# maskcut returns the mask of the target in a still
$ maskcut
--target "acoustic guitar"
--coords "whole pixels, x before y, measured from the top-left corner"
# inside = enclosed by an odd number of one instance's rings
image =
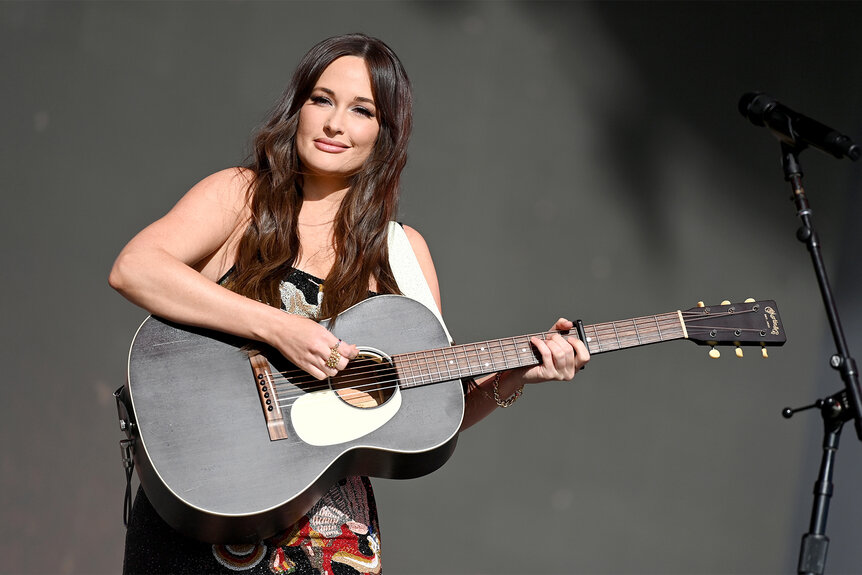
[[[338,480],[352,474],[401,479],[422,476],[442,466],[453,452],[464,413],[464,397],[461,379],[540,363],[529,337],[551,337],[551,332],[452,346],[435,316],[423,304],[399,295],[381,295],[366,300],[341,313],[334,324],[323,322],[338,337],[358,346],[361,354],[335,377],[319,382],[269,348],[219,332],[182,326],[150,315],[133,338],[129,357],[123,425],[133,445],[133,456],[141,484],[156,510],[174,529],[212,544],[263,540],[299,519]],[[713,347],[720,345],[763,346],[782,345],[786,339],[775,302],[750,300],[585,326],[571,332],[585,341],[592,355],[682,338]]]

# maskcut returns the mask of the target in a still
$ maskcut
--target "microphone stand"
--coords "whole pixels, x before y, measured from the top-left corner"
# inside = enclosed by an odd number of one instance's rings
[[[782,414],[789,419],[796,411],[816,407],[820,409],[824,427],[823,451],[820,470],[814,488],[814,499],[809,530],[802,538],[798,567],[798,575],[820,575],[824,573],[829,540],[825,533],[830,501],[833,489],[832,478],[841,430],[845,421],[854,420],[857,437],[862,441],[862,392],[855,360],[850,356],[827,276],[818,238],[812,219],[812,213],[802,185],[802,171],[797,156],[805,149],[805,145],[792,145],[781,141],[782,163],[786,181],[790,182],[793,192],[793,199],[802,225],[797,231],[797,239],[806,244],[812,260],[837,351],[830,358],[830,366],[839,372],[845,386],[844,390],[803,409],[785,409]]]

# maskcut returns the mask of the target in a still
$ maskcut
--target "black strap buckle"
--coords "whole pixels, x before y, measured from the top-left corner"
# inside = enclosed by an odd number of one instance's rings
[[[127,394],[126,387],[122,386],[115,391],[114,395],[117,405],[118,414],[120,429],[127,437],[119,442],[124,472],[126,476],[126,488],[124,497],[123,512],[123,521],[125,526],[128,527],[132,504],[132,480],[134,473],[134,449],[136,442],[134,435],[134,429],[135,425],[130,416],[127,402]]]

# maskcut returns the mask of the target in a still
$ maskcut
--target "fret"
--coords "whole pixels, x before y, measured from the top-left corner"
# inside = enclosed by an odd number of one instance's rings
[[[494,360],[487,342],[485,342],[479,349],[480,352],[484,351],[488,356],[489,361],[485,362],[480,361],[483,371],[488,372],[494,371]],[[481,359],[481,354],[479,356]]]
[[[460,349],[461,353],[460,360],[465,367],[466,374],[473,375],[473,368],[470,361],[470,357],[468,351],[467,346],[461,346]]]
[[[616,340],[617,344],[617,348],[621,348],[621,343],[619,335],[617,329],[616,322],[611,322],[612,327],[613,327]]]
[[[485,352],[488,361],[482,361],[482,370],[487,373],[494,371],[495,360],[489,346],[490,342],[485,341],[479,351],[481,352]]]
[[[641,337],[638,329],[637,322],[637,318],[636,318],[632,320],[632,323],[635,331],[635,335],[637,339],[638,343],[642,343]]]
[[[413,354],[413,358],[415,367],[416,377],[415,385],[424,385],[425,381],[425,373],[422,368],[423,368],[422,362],[423,364],[422,352],[417,352]]]
[[[452,379],[460,378],[460,368],[458,371],[458,375],[455,377],[452,376],[452,371],[451,367],[454,365],[456,365],[455,359],[449,359],[448,360],[446,356],[447,348],[441,349],[444,361],[444,363],[446,366],[450,381]],[[455,357],[454,352],[452,354],[453,358]],[[451,350],[451,348],[448,349]]]
[[[466,355],[464,349],[465,345],[459,345],[455,350],[455,356],[456,362],[459,367],[459,371],[461,371],[464,376],[472,376],[469,364],[466,360]]]
[[[434,365],[434,373],[432,379],[439,380],[443,381],[443,371],[441,368],[440,359],[443,354],[440,350],[430,350],[428,353],[433,357]],[[446,367],[445,358],[443,360],[443,366]]]
[[[482,353],[485,349],[485,346],[479,347],[479,344],[473,344],[473,354],[476,359],[476,373],[478,373],[485,370],[485,365],[487,362],[482,362]]]
[[[422,371],[422,359],[421,352],[417,352],[413,354],[414,367],[415,365],[416,380],[414,381],[414,385],[423,385],[425,382],[425,375]]]
[[[604,350],[602,349],[603,345],[599,337],[598,332],[597,326],[590,326],[593,330],[593,337],[597,346],[596,352],[600,352]]]
[[[429,368],[428,355],[428,351],[422,351],[422,359],[423,363],[422,368],[424,368],[424,372],[422,375],[424,384],[426,378],[428,379],[428,383],[433,382],[433,378],[431,372]]]
[[[515,363],[515,367],[519,367],[520,363],[518,359],[518,345],[515,337],[508,338],[511,342],[512,348],[512,352],[516,355],[512,358]]]
[[[466,346],[462,345],[458,346],[457,355],[457,361],[460,367],[460,370],[467,376],[471,376],[473,375],[472,371],[465,348]]]
[[[472,353],[470,350],[470,344],[461,346],[462,354],[463,352],[462,360],[465,362],[468,374],[475,375],[475,370],[474,366],[471,361]]]
[[[504,369],[509,369],[509,365],[507,355],[504,348],[502,340],[496,340],[496,342],[500,349],[500,354],[502,357],[504,364]]]
[[[416,385],[415,370],[414,368],[415,362],[410,356],[416,354],[404,354],[402,355],[405,359],[406,366],[409,367],[411,373],[409,377],[405,381],[405,387]]]
[[[658,320],[658,316],[652,316],[655,322],[658,333],[659,340],[663,340],[663,337],[660,325]]]
[[[435,380],[437,375],[439,375],[439,370],[437,367],[437,362],[436,355],[433,350],[423,352],[423,356],[425,363],[426,376],[431,380]]]
[[[460,349],[460,345],[453,349],[452,354],[452,361],[456,367],[458,373],[460,377],[469,376],[469,370],[466,370],[458,354],[458,350]]]
[[[534,362],[535,358],[531,350],[532,349],[531,345],[526,338],[520,338],[520,340],[516,342],[517,354],[517,358],[519,366],[524,366],[529,365],[531,360]],[[527,356],[525,360],[525,356]]]

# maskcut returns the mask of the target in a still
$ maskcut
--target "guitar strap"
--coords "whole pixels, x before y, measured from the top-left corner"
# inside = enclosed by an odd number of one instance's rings
[[[404,295],[421,303],[431,310],[440,323],[451,344],[453,340],[439,310],[407,236],[401,224],[393,221],[389,223],[388,236],[389,263],[399,288]]]

